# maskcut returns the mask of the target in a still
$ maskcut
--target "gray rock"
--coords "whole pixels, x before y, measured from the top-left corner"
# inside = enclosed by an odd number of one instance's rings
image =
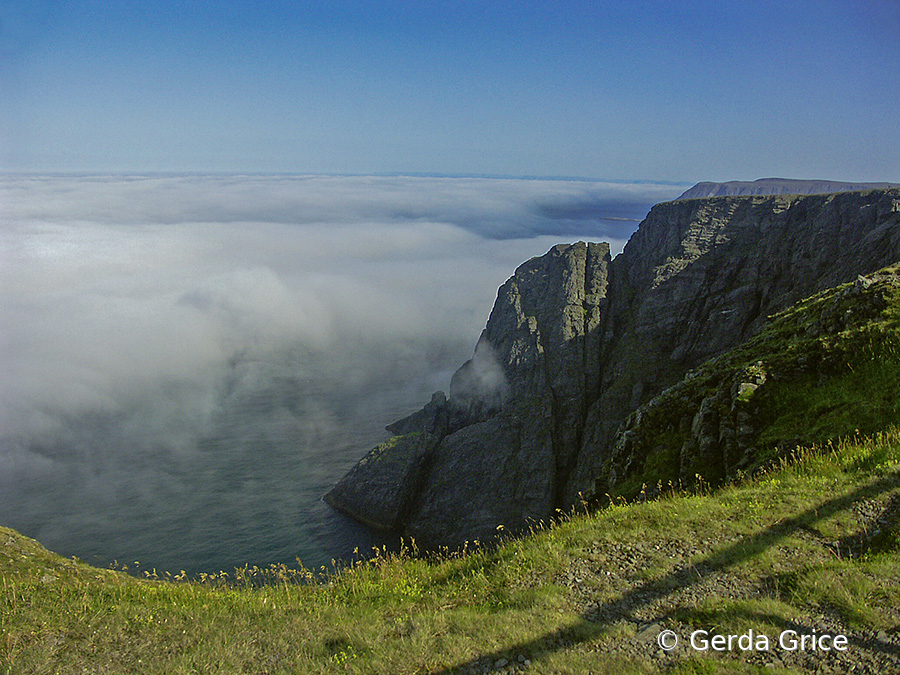
[[[432,434],[414,433],[392,438],[372,450],[361,460],[323,498],[329,505],[371,527],[382,530],[397,530],[404,524],[413,499],[418,492],[426,462],[436,442],[436,438]]]
[[[609,487],[603,468],[615,451],[616,433],[630,414],[705,361],[742,343],[763,328],[768,316],[816,292],[854,280],[900,260],[900,189],[804,196],[728,197],[668,202],[655,206],[609,269],[608,309],[603,327],[601,392],[590,411],[572,490],[593,490],[602,495]],[[830,319],[835,326],[846,318]]]
[[[557,245],[545,255],[523,263],[500,290],[486,326],[476,346],[474,356],[453,375],[449,400],[439,391],[422,410],[386,427],[394,434],[423,433],[434,442],[423,459],[403,443],[390,453],[390,461],[373,462],[367,457],[329,493],[328,502],[368,523],[376,511],[378,523],[393,524],[401,520],[405,531],[427,546],[454,545],[495,536],[500,526],[507,532],[519,530],[531,522],[549,519],[560,500],[580,445],[587,407],[598,394],[600,331],[606,301],[607,271],[610,260],[608,244]],[[408,504],[413,504],[407,516],[400,516]]]
[[[441,437],[447,433],[449,422],[449,411],[446,396],[441,390],[432,395],[431,401],[421,410],[386,426],[386,429],[395,435],[403,435],[413,433],[427,433]]]
[[[554,490],[555,460],[552,438],[552,421],[547,406],[540,400],[530,411],[521,402],[516,410],[506,410],[488,420],[470,425],[445,438],[435,450],[429,473],[405,529],[420,545],[430,548],[441,546],[457,547],[467,542],[488,541],[502,532],[514,533],[531,521],[547,520],[552,514]]]

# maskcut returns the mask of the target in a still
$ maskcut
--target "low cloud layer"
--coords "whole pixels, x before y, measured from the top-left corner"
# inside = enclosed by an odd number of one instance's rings
[[[297,551],[314,562],[351,550],[362,534],[317,501],[322,492],[383,435],[383,425],[423,404],[434,389],[447,388],[451,371],[470,355],[499,286],[521,262],[566,239],[608,240],[616,253],[638,223],[652,203],[677,196],[682,187],[581,182],[468,179],[329,177],[215,177],[7,177],[0,182],[0,447],[0,520],[70,555],[100,559],[139,557],[159,567],[195,569],[292,558]]]

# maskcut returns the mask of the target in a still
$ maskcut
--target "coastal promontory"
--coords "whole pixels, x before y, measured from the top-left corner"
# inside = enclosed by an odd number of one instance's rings
[[[620,254],[611,260],[607,243],[558,244],[546,254],[523,263],[501,288],[473,355],[452,377],[448,395],[439,391],[423,409],[387,427],[396,436],[366,455],[325,497],[332,506],[372,526],[412,535],[425,546],[455,546],[504,531],[515,531],[608,492],[621,477],[624,456],[622,435],[635,426],[634,414],[703,363],[744,343],[767,326],[771,315],[811,295],[900,261],[900,188],[807,195],[756,195],[683,199],[655,205]]]

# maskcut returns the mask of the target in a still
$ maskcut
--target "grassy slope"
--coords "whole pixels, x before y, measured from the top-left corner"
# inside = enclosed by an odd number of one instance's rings
[[[643,487],[689,479],[698,473],[716,484],[737,473],[737,466],[715,466],[692,443],[692,420],[707,398],[722,420],[730,420],[732,428],[748,425],[753,428],[747,464],[740,467],[744,472],[755,470],[799,445],[819,443],[851,433],[870,434],[900,421],[900,265],[872,274],[869,285],[847,284],[820,293],[775,315],[766,329],[743,345],[704,364],[678,384],[670,388],[641,409],[640,422],[632,428],[631,455],[637,458],[620,476],[613,495],[635,496]],[[733,394],[739,383],[755,379],[764,383],[737,397]],[[737,421],[742,412],[749,420]]]
[[[873,439],[840,443],[748,482],[709,494],[673,495],[648,503],[614,506],[597,513],[577,516],[493,550],[434,560],[388,555],[332,575],[328,583],[305,584],[287,570],[268,570],[267,583],[258,587],[240,582],[143,580],[60,558],[11,530],[0,530],[0,672],[285,673],[421,673],[527,656],[532,673],[654,672],[661,661],[654,646],[641,644],[644,624],[671,627],[684,636],[693,627],[714,628],[722,634],[754,628],[775,635],[786,625],[833,626],[857,636],[856,653],[864,652],[868,627],[891,635],[900,629],[900,541],[895,523],[874,534],[873,524],[891,499],[900,500],[900,432],[892,430]],[[752,663],[692,655],[683,650],[664,658],[677,672],[756,672]]]
[[[850,350],[800,329],[820,299],[806,302],[775,332],[758,340],[736,366],[768,357],[768,372],[788,373],[791,349],[806,359],[813,348],[829,359],[863,355],[855,368],[799,372],[799,379],[775,378],[759,408],[767,421],[762,437],[809,429],[814,442],[849,431],[849,439],[804,450],[751,479],[711,492],[669,494],[652,502],[616,505],[566,519],[496,548],[443,557],[383,554],[340,571],[243,570],[194,581],[145,573],[143,579],[61,558],[11,530],[0,528],[0,673],[414,673],[481,672],[497,663],[529,661],[527,673],[652,673],[666,666],[671,673],[762,672],[844,672],[850,668],[835,655],[699,655],[681,647],[670,654],[659,652],[654,639],[663,627],[685,636],[697,626],[726,634],[752,629],[774,635],[787,626],[849,634],[852,648],[845,657],[869,672],[900,670],[900,432],[896,428],[896,355],[891,338],[900,305],[893,296],[874,333],[854,329],[842,337]],[[887,428],[869,438],[851,435],[858,425],[867,433]]]

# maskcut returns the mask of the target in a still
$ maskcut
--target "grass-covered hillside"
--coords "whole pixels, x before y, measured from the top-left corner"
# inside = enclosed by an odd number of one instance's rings
[[[668,486],[659,474],[660,494],[630,504],[620,500],[534,528],[531,534],[491,548],[444,555],[388,554],[332,570],[244,569],[193,580],[128,563],[130,572],[97,569],[56,555],[17,533],[0,527],[0,673],[554,673],[900,673],[900,437],[898,407],[898,288],[890,271],[800,303],[750,344],[720,358],[678,387],[675,398],[658,400],[641,427],[633,421],[633,452],[654,427],[659,433],[650,461],[632,462],[628,480],[646,480],[671,447],[678,447],[676,479],[694,459],[692,441],[725,471],[731,466],[722,445],[708,445],[700,408],[716,409],[717,434],[739,419],[749,459],[734,459],[738,478],[721,488]],[[747,635],[753,630],[755,649],[744,650],[736,637],[730,651],[694,650],[688,636]],[[656,637],[668,629],[679,641],[672,651],[661,650]],[[793,635],[813,635],[802,649],[789,649]],[[786,648],[777,641],[788,630]]]
[[[745,344],[704,364],[641,408],[627,420],[604,471],[603,485],[611,495],[633,497],[643,490],[653,492],[664,485],[691,485],[703,481],[715,485],[754,471],[790,453],[796,447],[825,442],[852,433],[870,434],[900,422],[900,266],[895,266],[813,296],[773,316],[766,328]]]
[[[304,574],[276,568],[252,578],[252,570],[208,581],[141,579],[63,559],[10,530],[0,530],[0,673],[413,673],[476,672],[582,673],[851,672],[885,673],[900,672],[900,432],[893,429],[869,439],[853,439],[801,453],[792,464],[710,494],[675,495],[574,517],[493,550],[442,558],[386,555],[334,574],[324,583],[303,583]],[[683,643],[698,628],[721,634],[765,633],[774,639],[769,652],[695,653]],[[846,652],[785,651],[775,647],[774,638],[787,627],[802,633],[846,634],[849,646]],[[657,635],[666,628],[675,631],[682,643],[668,654],[657,647]]]

